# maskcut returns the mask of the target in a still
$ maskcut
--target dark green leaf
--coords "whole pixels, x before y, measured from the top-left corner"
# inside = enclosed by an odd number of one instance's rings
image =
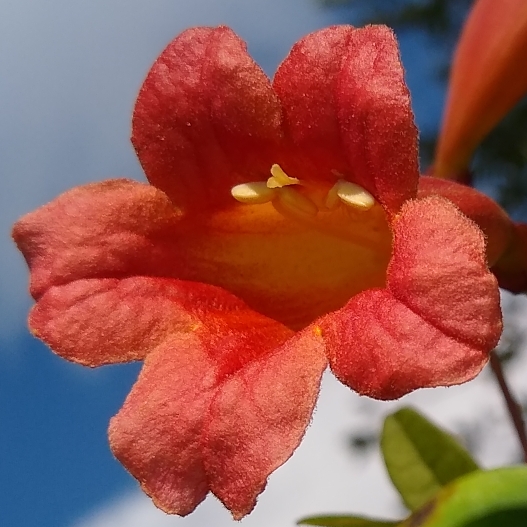
[[[466,475],[443,488],[432,502],[410,516],[400,527],[527,527],[527,466],[502,468],[490,471],[479,471]]]
[[[400,525],[401,522],[394,521],[374,520],[366,518],[354,516],[318,516],[305,518],[296,523],[300,525],[311,525],[323,527],[394,527]]]
[[[381,439],[381,447],[387,469],[391,479],[408,508],[414,512],[432,499],[443,486],[463,475],[477,470],[478,466],[467,451],[449,434],[437,427],[413,409],[403,408],[385,419]]]

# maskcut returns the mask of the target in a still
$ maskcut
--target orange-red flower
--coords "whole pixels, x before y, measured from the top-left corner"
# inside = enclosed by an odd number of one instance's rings
[[[31,269],[31,292],[37,302],[30,315],[30,329],[64,358],[90,366],[144,359],[143,370],[122,408],[110,423],[110,443],[114,452],[160,508],[171,513],[188,514],[212,491],[238,518],[250,512],[270,473],[290,456],[302,438],[312,413],[327,360],[338,379],[362,394],[381,399],[395,398],[420,387],[457,384],[471,379],[481,370],[501,331],[498,288],[486,264],[500,250],[491,245],[486,256],[483,232],[449,201],[422,187],[418,198],[417,136],[394,35],[388,28],[338,26],[314,33],[297,42],[271,82],[247,54],[245,44],[227,27],[190,29],[176,38],[155,62],[140,92],[134,112],[132,140],[150,184],[117,179],[74,189],[18,221],[13,234]],[[461,202],[479,201],[468,189]]]

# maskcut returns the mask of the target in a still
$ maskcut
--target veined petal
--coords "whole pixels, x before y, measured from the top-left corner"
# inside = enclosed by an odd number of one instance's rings
[[[231,310],[247,309],[242,301],[216,287],[203,284],[163,278],[138,276],[128,278],[85,279],[49,288],[40,298],[30,313],[29,325],[34,335],[41,339],[57,354],[70,361],[93,367],[109,364],[144,359],[150,352],[175,334],[192,332],[197,320],[189,314],[203,308]],[[288,332],[273,321],[269,321],[269,338],[274,338],[271,326],[277,326],[276,334],[282,338]]]
[[[492,267],[503,254],[509,245],[515,228],[513,223],[505,211],[493,200],[484,194],[471,187],[453,181],[423,176],[419,181],[418,197],[422,198],[435,195],[442,196],[453,203],[469,218],[477,224],[486,236],[486,249],[488,266]]]
[[[354,294],[366,288],[384,285],[391,244],[391,236],[381,207],[376,207],[366,214],[342,207],[320,225],[294,222],[278,213],[271,204],[243,205],[202,218],[187,217],[174,207],[163,192],[151,186],[127,180],[114,180],[72,189],[45,206],[25,216],[15,225],[13,234],[31,269],[31,292],[37,301],[50,288],[81,280],[145,277],[172,278],[212,284],[228,290],[245,301],[250,307],[295,329],[303,327],[322,314],[340,308]],[[72,286],[48,295],[45,306],[58,306],[58,298],[62,298],[69,311],[79,292]]]
[[[338,178],[344,178],[365,188],[390,212],[396,212],[404,201],[415,196],[418,178],[417,151],[417,132],[411,110],[409,93],[404,81],[398,48],[393,32],[385,27],[377,26],[355,29],[350,26],[336,26],[309,34],[297,43],[277,71],[273,85],[283,105],[287,132],[294,145],[303,156],[303,161],[291,161],[291,172],[312,180],[334,183]]]
[[[521,293],[527,291],[527,225],[520,223],[514,223],[502,208],[489,197],[470,187],[453,181],[431,177],[421,177],[418,194],[419,197],[438,195],[446,198],[455,204],[465,215],[478,224],[486,237],[487,263],[498,280],[499,286],[514,293]]]
[[[495,278],[488,270],[485,253],[485,240],[482,232],[451,203],[439,197],[429,197],[405,204],[402,214],[396,220],[394,227],[394,250],[388,270],[388,288],[396,298],[442,332],[463,343],[488,351],[494,347],[501,333],[501,316],[499,294]]]
[[[181,274],[190,261],[178,262],[177,256],[186,252],[178,246],[182,218],[163,192],[149,186],[121,179],[74,189],[19,221],[13,233],[34,274],[32,289],[37,302],[29,318],[32,331],[64,358],[90,366],[146,358],[146,364],[139,381],[112,427],[111,438],[117,456],[143,484],[159,506],[168,511],[187,515],[211,489],[239,518],[251,510],[270,473],[291,455],[303,436],[317,396],[320,377],[326,363],[319,335],[311,331],[296,335],[281,324],[249,309],[243,301],[218,287],[171,278],[168,273]],[[237,394],[244,398],[233,407]],[[232,445],[238,445],[241,449],[233,452]]]
[[[340,380],[362,394],[381,399],[397,398],[417,388],[457,384],[469,380],[479,373],[500,336],[502,327],[497,282],[486,266],[484,238],[480,230],[449,202],[438,196],[408,202],[394,221],[394,243],[392,260],[388,269],[387,289],[366,291],[356,296],[341,310],[324,318],[320,323],[324,336],[332,369]]]
[[[55,353],[70,361],[93,367],[114,363],[120,363],[143,359],[176,328],[190,328],[192,324],[183,306],[188,297],[188,290],[174,292],[171,282],[163,279],[135,277],[122,279],[98,279],[80,280],[48,289],[40,298],[30,313],[29,326],[33,334],[45,342]]]
[[[281,107],[268,78],[247,53],[245,43],[227,27],[207,28],[188,29],[174,39],[155,62],[142,87],[134,110],[132,141],[148,179],[152,184],[166,192],[173,202],[185,210],[197,214],[210,212],[212,208],[234,205],[230,189],[240,183],[263,180],[268,177],[271,165],[278,160],[277,150],[281,141]]]
[[[338,114],[337,95],[338,79],[343,66],[343,61],[349,50],[349,39],[354,30],[352,26],[342,25],[319,30],[306,36],[295,44],[289,54],[279,67],[273,79],[273,87],[280,99],[284,113],[284,126],[291,141],[300,154],[283,165],[286,171],[308,180],[319,181],[327,181],[331,187],[340,174],[351,176],[346,156],[343,150]]]
[[[236,520],[251,512],[258,495],[264,488],[269,474],[288,459],[299,443],[309,422],[319,389],[320,377],[326,365],[321,338],[309,330],[296,335],[281,346],[267,319],[242,309],[229,312],[205,309],[199,310],[199,323],[192,331],[179,335],[175,341],[167,341],[147,358],[139,378],[118,414],[112,419],[110,427],[110,443],[115,455],[140,482],[143,488],[163,511],[184,515],[190,513],[211,490],[230,510]]]
[[[397,212],[403,203],[416,195],[419,175],[417,151],[417,132],[411,108],[410,95],[404,80],[404,73],[395,36],[387,26],[368,26],[354,31],[350,40],[350,50],[344,62],[338,85],[338,105],[340,125],[348,160],[356,182],[371,192],[390,213]]]
[[[145,275],[174,276],[166,271],[173,265],[165,246],[171,246],[181,215],[164,193],[149,185],[122,179],[117,179],[78,187],[66,192],[48,204],[24,216],[14,225],[13,232],[14,239],[25,258],[31,271],[31,294],[37,301],[50,287],[68,284],[76,280],[99,278],[120,278]]]
[[[435,176],[446,178],[456,178],[467,166],[474,150],[487,134],[527,91],[527,69],[525,63],[527,52],[527,2],[523,0],[478,0],[474,5],[464,26],[453,61],[447,102],[433,170]]]

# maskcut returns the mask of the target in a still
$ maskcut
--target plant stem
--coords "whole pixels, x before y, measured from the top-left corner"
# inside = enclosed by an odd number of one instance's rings
[[[527,464],[527,436],[522,408],[520,404],[516,401],[507,384],[499,358],[495,351],[492,351],[490,355],[490,364],[502,392],[511,418],[520,442],[523,453],[523,461]]]

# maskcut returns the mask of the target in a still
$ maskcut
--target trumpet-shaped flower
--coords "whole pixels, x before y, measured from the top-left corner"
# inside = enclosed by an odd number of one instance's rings
[[[132,140],[150,185],[121,179],[75,188],[17,222],[13,234],[31,269],[31,292],[36,301],[29,320],[31,331],[65,359],[91,366],[144,359],[144,367],[122,408],[110,423],[111,449],[160,508],[170,513],[189,514],[211,491],[239,518],[250,512],[270,473],[290,456],[302,438],[316,402],[321,375],[328,362],[337,377],[359,393],[381,399],[397,398],[417,388],[462,383],[479,373],[502,331],[497,282],[487,267],[484,236],[479,228],[448,200],[431,191],[418,196],[417,134],[394,35],[388,28],[338,26],[314,33],[297,42],[271,82],[250,58],[242,41],[228,28],[194,28],[179,35],[156,60],[141,89],[134,112]]]

